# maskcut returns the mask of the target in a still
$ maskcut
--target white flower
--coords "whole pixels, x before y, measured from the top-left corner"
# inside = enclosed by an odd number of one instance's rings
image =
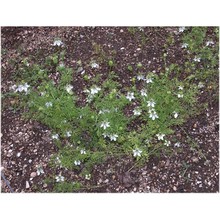
[[[104,138],[108,137],[110,136],[106,133],[101,134],[105,137]]]
[[[60,40],[55,40],[53,44],[55,46],[59,46],[63,45],[63,42]]]
[[[151,118],[152,120],[156,120],[154,119],[159,118],[155,110],[151,110],[150,113],[149,118]]]
[[[92,88],[91,87],[91,92],[89,92],[93,95],[98,93],[98,92],[102,89],[96,86]]]
[[[108,127],[110,127],[110,122],[106,121],[103,121],[100,126],[102,129],[102,126],[104,130]]]
[[[147,97],[147,93],[146,89],[143,89],[139,92],[141,92],[141,96],[143,96]]]
[[[184,25],[183,27],[179,27],[179,32],[184,32],[185,28]]]
[[[180,142],[176,142],[174,145],[174,147],[180,147]]]
[[[183,43],[181,47],[182,48],[187,48],[188,46],[188,44],[187,43]]]
[[[165,139],[164,145],[166,146],[170,146],[171,142],[166,140]]]
[[[98,64],[94,62],[91,64],[92,69],[93,68],[99,68],[99,64]]]
[[[53,136],[52,134],[52,139],[58,139],[59,137],[59,135],[58,134],[54,134]]]
[[[85,177],[86,180],[90,180],[91,178],[91,174],[86,174]]]
[[[45,105],[47,108],[50,107],[54,106],[53,105],[52,102],[46,102]]]
[[[174,118],[177,118],[179,114],[178,113],[174,111],[173,114],[174,114]]]
[[[110,110],[108,109],[102,109],[104,110],[100,110],[99,113],[99,114],[110,113]]]
[[[138,75],[137,78],[139,81],[142,80],[144,80],[144,76],[142,75]]]
[[[126,98],[130,101],[133,99],[135,99],[134,94],[133,92],[128,92]]]
[[[180,90],[183,90],[183,86],[178,86],[179,91]]]
[[[150,101],[147,101],[147,106],[150,107],[154,108],[155,104],[156,104],[152,98]]]
[[[73,94],[73,91],[72,93],[73,86],[71,85],[66,85],[65,90],[66,88],[66,90],[69,94]]]
[[[37,167],[37,173],[38,177],[40,174],[44,174],[44,173],[43,169],[41,165],[40,165],[38,166]]]
[[[206,44],[206,46],[214,45],[214,42],[212,41],[207,41]]]
[[[15,90],[15,92],[20,92],[25,91],[27,93],[28,92],[28,88],[31,87],[26,83],[23,85],[18,85],[18,86]],[[15,86],[12,87],[15,88]]]
[[[143,27],[138,27],[139,31],[143,31],[142,32],[144,31]]]
[[[13,85],[9,88],[12,90],[16,90],[17,86],[18,85]]]
[[[196,56],[193,60],[196,62],[200,62],[201,58],[197,57]]]
[[[56,159],[57,163],[61,163],[61,161],[59,157],[56,157]]]
[[[85,149],[81,149],[80,152],[82,154],[86,154],[86,153]]]
[[[40,92],[40,95],[43,96],[47,93],[45,92]]]
[[[60,63],[59,65],[60,67],[64,67],[65,66],[64,63]]]
[[[109,135],[110,140],[112,141],[116,141],[116,140],[118,136],[117,134],[111,134],[113,135]]]
[[[142,150],[138,149],[134,149],[133,152],[133,156],[136,157],[140,157],[142,152]]]
[[[71,137],[71,133],[73,133],[71,131],[67,131],[66,133],[66,137]]]
[[[62,181],[63,182],[64,181],[64,177],[63,176],[62,177],[60,173],[57,177],[56,175],[56,182],[61,182]]]
[[[148,83],[152,83],[153,82],[151,77],[148,76],[145,80],[147,84]]]
[[[165,140],[163,139],[165,136],[165,134],[158,134],[156,135],[159,141],[160,140]]]
[[[138,115],[137,116],[141,115],[142,111],[141,109],[137,108],[136,107],[133,111],[134,115]]]
[[[183,98],[183,94],[177,94],[178,99],[179,98]]]
[[[82,163],[78,160],[75,160],[74,163],[77,167],[78,166]]]
[[[199,82],[198,87],[199,88],[203,88],[204,86],[205,85],[201,82]]]

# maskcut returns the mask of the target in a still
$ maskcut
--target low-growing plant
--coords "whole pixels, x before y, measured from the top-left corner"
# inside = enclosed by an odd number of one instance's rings
[[[180,126],[190,117],[198,112],[197,101],[197,96],[199,92],[197,81],[193,82],[188,77],[180,80],[179,75],[185,70],[176,64],[167,65],[165,56],[164,59],[165,71],[158,74],[151,72],[139,72],[132,79],[132,86],[124,88],[120,82],[118,74],[114,72],[113,67],[117,64],[111,59],[107,59],[107,64],[110,68],[108,76],[103,82],[98,75],[91,81],[91,85],[83,89],[86,104],[78,105],[80,97],[75,93],[73,81],[74,70],[64,65],[65,56],[64,52],[60,51],[48,57],[43,65],[32,63],[25,59],[15,77],[17,84],[12,88],[15,92],[14,96],[18,96],[25,111],[26,117],[36,120],[49,127],[51,131],[51,138],[60,151],[51,158],[52,165],[80,172],[82,176],[88,177],[91,173],[93,166],[104,161],[111,156],[120,158],[126,155],[134,159],[137,164],[144,164],[152,155],[159,155],[163,152],[168,151],[176,144],[172,136],[176,125]],[[216,60],[211,62],[211,57],[215,51],[206,49],[198,50],[204,42],[206,28],[199,30],[195,29],[183,38],[184,43],[189,45],[191,52],[196,54],[201,52],[201,59],[207,59],[206,67],[209,63],[213,68],[216,64]],[[80,183],[66,183],[63,176],[56,176],[57,183],[55,190],[61,192],[72,191],[81,187]],[[194,71],[197,78],[200,73],[196,72],[196,67],[189,62],[183,67]],[[205,68],[203,73],[211,74],[215,70]],[[135,64],[138,70],[142,69],[142,63]],[[134,72],[132,66],[127,64],[128,71]],[[198,38],[198,42],[193,42],[190,38]],[[94,68],[98,67],[98,63],[92,62]],[[136,29],[129,28],[129,31],[133,33]],[[95,50],[100,51],[99,46]],[[85,76],[83,80],[88,81]]]

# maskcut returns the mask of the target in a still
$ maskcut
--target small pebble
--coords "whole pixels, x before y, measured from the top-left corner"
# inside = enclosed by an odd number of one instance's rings
[[[104,183],[108,183],[109,181],[107,178],[104,182]]]
[[[198,158],[194,157],[191,158],[193,162],[197,163],[199,160]]]
[[[177,191],[177,189],[175,185],[173,188],[174,191]]]
[[[27,180],[26,183],[26,189],[30,188],[29,182]]]
[[[18,152],[17,155],[17,157],[20,157],[21,156],[21,152]]]
[[[36,177],[37,174],[35,173],[37,172],[33,172],[29,175],[33,178]]]

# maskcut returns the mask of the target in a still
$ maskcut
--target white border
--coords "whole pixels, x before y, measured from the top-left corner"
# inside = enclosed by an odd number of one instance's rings
[[[9,0],[5,1],[0,1],[0,25],[5,26],[110,26],[183,26],[219,26],[219,8],[216,1],[212,0],[206,1],[201,0],[197,1],[188,0],[182,1],[166,0],[142,1],[138,0],[134,1],[113,0],[109,1],[100,0],[60,1],[55,0],[51,1],[41,0],[36,1],[26,0]],[[70,218],[75,219],[164,219],[176,220],[187,219],[218,219],[219,215],[219,194],[130,194],[27,194],[2,194],[0,196],[0,206],[2,219],[62,219]]]

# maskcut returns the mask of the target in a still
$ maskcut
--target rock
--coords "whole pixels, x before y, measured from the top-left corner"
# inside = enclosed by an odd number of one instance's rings
[[[193,162],[197,163],[199,160],[198,158],[194,157],[191,158]]]
[[[108,183],[109,181],[107,178],[104,182],[104,183]]]
[[[177,189],[175,185],[173,188],[174,191],[177,191]]]
[[[112,177],[113,181],[115,179],[115,175],[113,175]]]
[[[26,181],[26,189],[29,189],[30,187],[29,183],[30,182]]]
[[[17,157],[20,157],[21,156],[21,152],[18,152],[17,155]]]
[[[111,174],[112,173],[112,169],[111,168],[106,171],[107,174]]]
[[[37,173],[35,172],[33,172],[29,175],[33,178],[36,177]]]
[[[197,128],[197,123],[196,123],[192,126],[195,128]]]
[[[166,167],[170,165],[170,160],[167,160],[165,165]]]
[[[43,187],[46,188],[47,186],[46,182],[44,185],[43,183]]]

